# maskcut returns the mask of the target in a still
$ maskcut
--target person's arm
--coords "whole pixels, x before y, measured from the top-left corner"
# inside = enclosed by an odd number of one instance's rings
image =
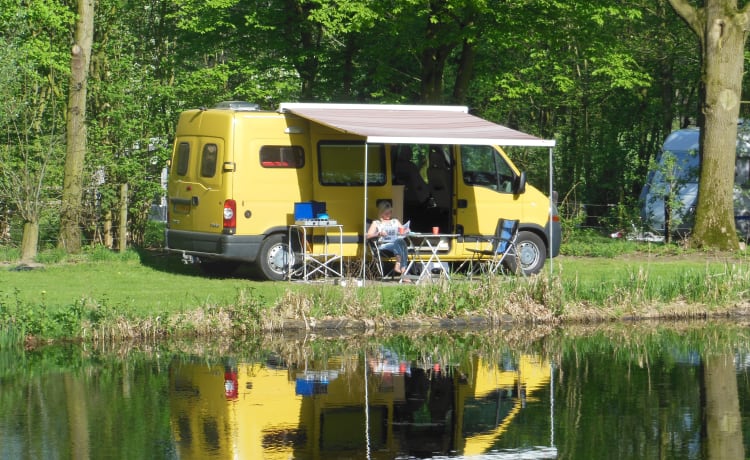
[[[377,238],[375,237],[383,236],[383,232],[379,232],[378,229],[378,221],[373,221],[370,226],[366,235],[367,239]]]

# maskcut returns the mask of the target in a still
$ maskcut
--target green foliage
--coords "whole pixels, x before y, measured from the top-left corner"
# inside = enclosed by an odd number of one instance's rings
[[[615,257],[623,254],[637,252],[638,243],[621,239],[613,239],[602,235],[592,230],[576,230],[568,233],[566,240],[561,247],[561,254],[569,256]]]
[[[149,220],[146,222],[143,239],[143,248],[163,248],[165,245],[165,230],[166,224],[163,222]]]
[[[409,315],[413,310],[418,292],[412,289],[404,288],[399,288],[393,296],[386,297],[386,301],[383,306],[384,313],[396,317],[404,317]]]
[[[158,177],[170,151],[169,143],[179,111],[231,99],[247,99],[271,110],[284,100],[464,104],[479,116],[556,141],[554,188],[574,201],[593,205],[587,217],[606,226],[624,227],[627,212],[613,216],[591,210],[634,205],[660,143],[673,126],[697,115],[699,71],[698,46],[690,31],[666,3],[652,0],[636,3],[601,0],[503,2],[501,7],[490,2],[461,0],[372,2],[363,0],[217,1],[180,0],[156,5],[151,1],[102,0],[97,2],[94,50],[88,87],[88,144],[84,177],[84,235],[95,242],[108,215],[117,228],[120,184],[128,183],[128,229],[135,245],[152,245],[147,213],[152,201],[162,195]],[[60,215],[54,201],[61,188],[60,150],[65,114],[49,101],[65,99],[75,10],[68,3],[56,1],[23,3],[4,1],[1,5],[0,87],[5,101],[22,101],[21,109],[0,112],[0,128],[6,134],[2,161],[6,171],[19,171],[22,154],[8,135],[16,116],[22,113],[38,117],[20,132],[28,136],[28,178],[38,177],[43,152],[52,155],[42,190],[43,212]],[[535,186],[547,188],[547,156],[534,149],[515,149],[510,153]],[[0,183],[0,211],[18,210],[7,195],[13,190],[10,173]],[[46,245],[55,246],[54,238],[41,237]]]
[[[650,173],[654,175],[650,185],[650,196],[651,204],[658,203],[664,206],[664,216],[669,218],[665,225],[664,233],[669,235],[689,217],[690,207],[685,207],[682,198],[682,193],[686,184],[691,182],[697,183],[699,171],[694,167],[690,167],[689,163],[695,163],[684,157],[679,157],[668,151],[664,151],[658,158],[651,161],[649,165]],[[698,151],[690,151],[689,155],[698,156]]]
[[[575,229],[566,235],[566,239],[561,246],[561,255],[611,258],[623,255],[644,253],[661,255],[681,253],[690,253],[676,244],[671,244],[644,242],[622,238],[612,238],[608,235],[603,235],[592,229]],[[629,229],[625,236],[631,235]]]
[[[62,248],[52,248],[47,250],[41,251],[37,254],[36,261],[43,264],[50,264],[59,263],[67,260],[68,256],[66,251]]]
[[[9,262],[14,262],[19,260],[20,256],[20,250],[16,247],[4,245],[5,246],[0,246],[0,261],[8,263]]]
[[[74,305],[58,310],[50,310],[46,304],[45,294],[44,290],[39,301],[34,303],[27,303],[18,296],[18,289],[11,293],[6,293],[0,297],[0,323],[4,325],[0,335],[22,339],[29,336],[53,339],[59,338],[78,337],[80,333],[81,315],[82,311],[79,305]]]

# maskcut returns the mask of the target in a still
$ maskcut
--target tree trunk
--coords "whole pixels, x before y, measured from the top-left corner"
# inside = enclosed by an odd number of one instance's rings
[[[702,50],[702,78],[705,90],[701,111],[704,118],[701,135],[701,167],[698,200],[691,244],[696,247],[720,249],[737,249],[739,245],[734,220],[733,185],[738,120],[744,67],[744,47],[748,22],[747,5],[739,12],[736,7],[736,0],[707,0],[704,8],[696,8],[690,5],[687,0],[669,0],[675,10],[688,24],[700,39]]]
[[[113,231],[112,226],[112,214],[111,210],[107,210],[104,217],[103,227],[104,239],[104,246],[112,250],[114,243]]]
[[[94,22],[94,0],[78,0],[78,19],[76,23],[75,42],[71,51],[71,71],[67,120],[67,148],[61,204],[61,219],[58,246],[71,253],[80,252],[81,246],[80,216],[81,210],[83,168],[87,143],[86,116],[87,82],[93,40]]]
[[[127,221],[128,213],[127,215],[128,205],[128,184],[121,184],[120,193],[120,212],[119,235],[119,241],[118,248],[120,253],[124,253],[127,247]]]
[[[745,459],[742,428],[739,404],[737,378],[734,363],[734,357],[732,353],[722,355],[713,355],[705,358],[704,367],[704,375],[705,405],[704,410],[705,418],[707,455],[707,459]]]
[[[63,382],[65,390],[67,411],[68,417],[67,421],[68,425],[70,445],[67,451],[73,459],[88,460],[90,456],[89,422],[87,408],[86,389],[83,382],[82,377],[72,375],[68,371],[63,378]]]
[[[446,61],[450,53],[450,48],[445,45],[437,47],[429,47],[423,50],[421,59],[422,75],[421,94],[420,98],[422,103],[438,104],[443,103],[443,81]]]
[[[473,72],[476,50],[473,42],[468,40],[464,40],[458,66],[453,92],[452,102],[456,104],[464,105],[466,101],[466,97]]]
[[[30,262],[34,261],[38,253],[39,227],[39,223],[28,221],[24,223],[22,240],[21,245],[21,262]]]

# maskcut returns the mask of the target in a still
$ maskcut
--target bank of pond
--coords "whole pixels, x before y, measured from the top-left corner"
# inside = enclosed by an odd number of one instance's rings
[[[0,347],[0,458],[277,458],[281,459],[380,458],[564,458],[673,459],[744,458],[750,447],[750,324],[733,319],[554,326],[550,325],[447,329],[419,329],[371,334],[250,334],[240,341],[218,335],[211,340],[153,341],[55,344],[28,349],[14,344]]]

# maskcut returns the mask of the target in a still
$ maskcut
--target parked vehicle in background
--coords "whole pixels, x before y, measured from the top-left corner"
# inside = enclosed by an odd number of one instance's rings
[[[699,190],[700,159],[699,152],[700,130],[693,127],[674,131],[667,137],[643,188],[640,197],[642,205],[641,216],[646,227],[663,235],[667,225],[672,235],[686,236],[692,228]],[[741,123],[738,127],[738,132],[734,180],[734,202],[736,228],[740,238],[750,239],[750,124]],[[665,216],[670,217],[665,222]]]
[[[440,259],[448,263],[469,258],[479,236],[494,236],[499,218],[517,219],[521,222],[517,245],[520,264],[525,273],[539,273],[547,258],[558,255],[561,235],[558,213],[548,197],[526,182],[526,177],[494,142],[509,141],[511,145],[552,146],[555,141],[545,141],[469,115],[466,107],[350,104],[282,104],[278,111],[262,111],[254,104],[229,101],[211,109],[194,109],[181,114],[177,126],[168,182],[168,217],[165,247],[210,271],[229,272],[242,263],[251,263],[260,278],[275,280],[285,279],[291,259],[287,240],[289,226],[295,224],[295,203],[323,203],[325,216],[343,226],[344,258],[361,257],[366,215],[375,218],[378,201],[391,200],[395,215],[403,222],[410,220],[412,231],[428,231],[437,225],[443,233],[459,234],[459,238],[440,241]],[[324,241],[313,238],[308,243],[312,251]]]

